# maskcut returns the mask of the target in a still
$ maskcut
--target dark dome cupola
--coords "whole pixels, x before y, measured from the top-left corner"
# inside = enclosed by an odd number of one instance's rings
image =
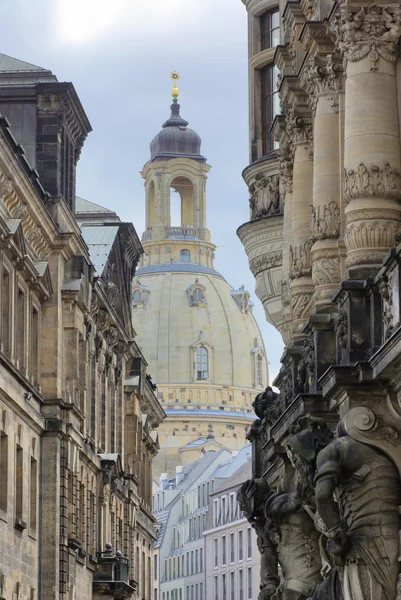
[[[178,103],[178,89],[175,83],[172,92],[173,102],[171,106],[171,117],[162,125],[163,129],[157,134],[150,144],[151,156],[151,160],[175,158],[180,156],[203,162],[207,160],[200,154],[201,144],[201,138],[197,133],[188,127],[188,122],[181,117],[179,112],[180,106]],[[178,79],[179,77],[177,73],[172,73],[172,79]]]

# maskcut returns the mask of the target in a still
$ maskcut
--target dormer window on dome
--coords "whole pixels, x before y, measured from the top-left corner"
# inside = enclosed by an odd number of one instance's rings
[[[141,308],[145,308],[148,300],[148,297],[150,293],[150,289],[146,286],[140,283],[140,280],[137,280],[133,287],[132,296],[133,308],[136,309]]]
[[[189,286],[186,291],[188,296],[189,304],[190,306],[205,307],[206,305],[206,299],[205,297],[206,287],[200,283],[198,279],[196,279],[194,284]]]
[[[236,303],[240,310],[245,313],[252,312],[253,305],[250,300],[250,296],[249,292],[245,289],[243,284],[238,290],[232,290],[231,295]]]

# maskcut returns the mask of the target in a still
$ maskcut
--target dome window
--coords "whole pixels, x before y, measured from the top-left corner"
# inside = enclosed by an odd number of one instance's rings
[[[266,356],[263,348],[258,342],[256,337],[254,341],[255,346],[251,352],[252,361],[253,381],[253,385],[256,387],[263,387],[264,374],[265,366],[265,358]]]
[[[190,252],[188,249],[184,249],[180,251],[180,262],[190,262],[191,258]]]
[[[256,384],[262,386],[262,357],[259,353],[257,356],[256,365]]]
[[[190,306],[206,307],[206,302],[205,295],[206,287],[203,285],[196,279],[194,284],[191,285],[186,289]]]
[[[196,376],[197,380],[207,380],[209,377],[209,361],[208,350],[204,347],[199,347],[196,351]]]
[[[143,308],[146,306],[150,290],[148,287],[140,283],[139,278],[134,285],[132,291],[132,301],[134,309]]]

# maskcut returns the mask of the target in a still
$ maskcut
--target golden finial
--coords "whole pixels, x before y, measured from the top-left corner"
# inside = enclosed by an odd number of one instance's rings
[[[179,93],[179,91],[177,86],[176,83],[180,78],[180,76],[178,72],[174,71],[175,72],[171,72],[170,77],[174,82],[174,83],[172,91],[173,102],[177,104]]]

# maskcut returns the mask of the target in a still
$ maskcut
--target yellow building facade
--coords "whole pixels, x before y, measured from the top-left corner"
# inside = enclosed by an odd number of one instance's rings
[[[219,449],[223,446],[235,451],[244,446],[245,436],[253,417],[252,400],[268,383],[266,354],[260,332],[253,316],[249,293],[243,287],[235,291],[214,267],[215,249],[206,222],[206,180],[210,168],[200,150],[201,140],[179,113],[180,108],[175,99],[171,107],[171,116],[151,143],[151,157],[141,172],[145,182],[146,204],[146,229],[142,237],[145,253],[141,259],[133,287],[133,322],[139,345],[147,357],[151,371],[158,388],[158,397],[168,417],[159,428],[160,452],[154,463],[154,475],[166,472],[197,459],[207,449]],[[174,222],[173,202],[177,194],[180,206],[178,224]]]

